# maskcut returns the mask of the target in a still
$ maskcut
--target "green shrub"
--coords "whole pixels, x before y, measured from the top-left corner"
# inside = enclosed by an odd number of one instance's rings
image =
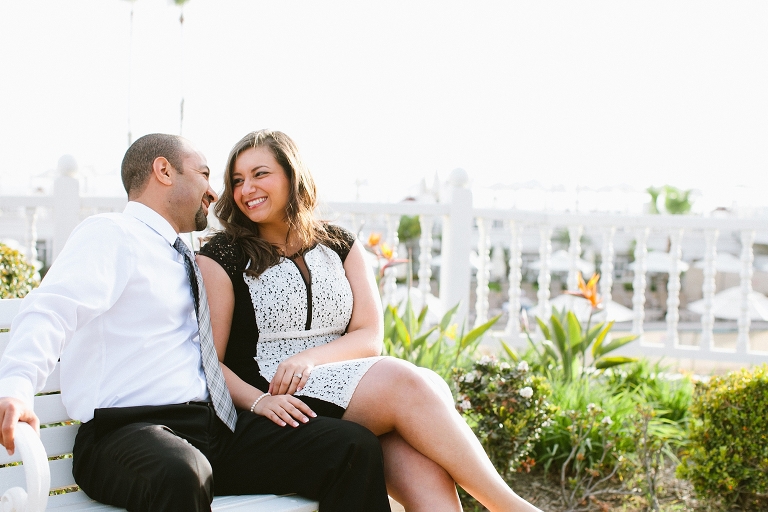
[[[39,285],[39,276],[34,266],[28,263],[19,251],[4,244],[0,243],[0,298],[21,298],[25,296]]]
[[[548,401],[550,389],[546,379],[531,373],[525,360],[515,366],[488,356],[476,361],[470,370],[454,369],[454,380],[457,391],[457,408],[471,426],[499,473],[506,479],[512,471],[529,470],[536,462],[529,456],[537,439],[550,417],[552,408]]]
[[[707,382],[697,384],[691,410],[693,419],[690,426],[689,445],[677,470],[679,477],[690,480],[697,492],[704,496],[720,496],[723,506],[765,510],[768,503],[765,497],[768,492],[768,422],[765,415],[768,410],[768,366],[763,365],[750,370],[745,369],[722,376],[714,377]]]

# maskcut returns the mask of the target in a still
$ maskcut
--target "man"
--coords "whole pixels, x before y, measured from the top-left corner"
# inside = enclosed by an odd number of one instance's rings
[[[214,494],[295,493],[320,501],[321,510],[389,510],[378,440],[370,431],[346,421],[312,417],[312,412],[296,400],[308,421],[297,427],[279,427],[270,420],[247,411],[235,415],[212,344],[206,297],[190,254],[177,234],[205,228],[208,207],[217,197],[208,184],[209,170],[204,156],[182,137],[154,133],[138,139],[127,151],[122,164],[122,179],[130,200],[124,212],[92,216],[77,227],[40,286],[25,299],[12,327],[12,337],[0,364],[0,410],[0,442],[12,453],[16,421],[39,425],[32,408],[32,399],[60,358],[62,399],[70,416],[82,422],[74,447],[73,473],[78,484],[92,498],[130,510],[161,511],[208,511]]]

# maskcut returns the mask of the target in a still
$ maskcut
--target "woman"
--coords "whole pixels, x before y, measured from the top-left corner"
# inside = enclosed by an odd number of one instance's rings
[[[229,389],[236,407],[266,416],[279,425],[296,427],[318,413],[357,422],[379,435],[383,448],[388,492],[409,511],[461,510],[454,483],[458,483],[491,511],[533,511],[537,509],[520,498],[502,481],[476,438],[437,384],[408,362],[380,355],[382,343],[382,313],[375,281],[364,260],[363,249],[352,233],[313,219],[316,195],[314,182],[291,139],[281,132],[263,130],[246,135],[230,152],[225,173],[225,189],[214,209],[224,229],[202,248],[197,259],[209,295],[214,339]]]

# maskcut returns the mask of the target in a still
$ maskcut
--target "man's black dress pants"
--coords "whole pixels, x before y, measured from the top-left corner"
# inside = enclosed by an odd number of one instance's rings
[[[234,434],[219,420],[210,404],[192,403],[176,405],[97,409],[93,420],[81,425],[74,446],[73,474],[78,485],[93,499],[133,511],[176,511],[185,512],[208,511],[214,495],[295,493],[319,501],[321,512],[340,511],[390,512],[384,479],[381,449],[377,438],[365,428],[348,421],[319,417],[297,427],[280,427],[264,417],[241,411]]]

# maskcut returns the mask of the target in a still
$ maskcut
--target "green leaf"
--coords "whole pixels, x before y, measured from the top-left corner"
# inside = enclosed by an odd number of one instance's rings
[[[457,303],[452,309],[445,313],[439,324],[440,330],[441,332],[446,330],[449,326],[452,318],[458,309],[460,304],[461,303]]]
[[[585,339],[586,341],[585,346],[589,346],[593,341],[600,331],[605,324],[605,322],[602,322],[590,328],[587,334]]]
[[[431,333],[435,331],[437,328],[437,326],[433,326],[426,332],[420,336],[414,339],[412,342],[413,347],[416,348],[424,344]]]
[[[603,341],[608,333],[611,329],[615,321],[611,321],[600,333],[597,337],[595,342],[592,348],[592,355],[594,359],[596,359],[605,353],[602,348]]]
[[[511,347],[503,340],[500,340],[503,349],[512,361],[516,362],[520,362],[520,357],[516,351]]]
[[[639,335],[630,335],[611,340],[608,344],[604,345],[602,350],[602,354],[606,354],[615,350],[637,339]]]
[[[470,331],[466,336],[461,339],[461,348],[463,349],[470,345],[473,342],[478,339],[496,323],[501,316],[501,313],[486,322]]]
[[[418,325],[417,329],[420,330],[422,326],[428,312],[428,308],[425,304],[421,310],[417,320],[418,324]]]
[[[547,325],[542,319],[537,316],[536,320],[543,334],[545,339],[552,339],[552,338],[549,327]]]
[[[580,343],[582,339],[582,328],[580,323],[578,319],[575,314],[571,310],[567,314],[568,338],[570,342],[570,346],[574,347]]]
[[[409,333],[403,321],[396,312],[393,312],[393,316],[398,336],[406,348],[410,348],[411,344],[411,338]]]
[[[541,342],[545,352],[552,360],[557,361],[560,359],[557,352],[555,344],[550,340],[544,340]]]
[[[565,354],[567,350],[566,343],[566,335],[562,325],[555,315],[551,316],[551,321],[554,334],[555,334],[554,339],[561,353]]]
[[[634,362],[638,360],[637,358],[621,356],[614,356],[610,357],[603,357],[599,359],[595,362],[595,369],[604,369],[612,367],[623,364]]]

